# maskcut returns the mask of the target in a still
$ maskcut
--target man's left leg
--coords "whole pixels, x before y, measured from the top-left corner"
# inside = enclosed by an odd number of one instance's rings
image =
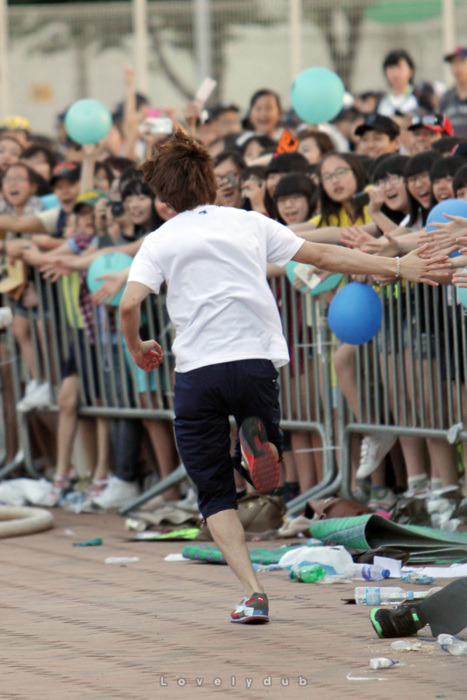
[[[259,582],[253,569],[246,543],[244,530],[239,518],[236,510],[230,509],[220,511],[208,517],[206,520],[215,543],[221,551],[226,561],[239,579],[243,586],[245,595],[249,596],[254,592],[264,592],[263,586]]]

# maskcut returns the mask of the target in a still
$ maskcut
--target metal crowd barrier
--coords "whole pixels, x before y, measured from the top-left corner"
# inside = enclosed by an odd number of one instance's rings
[[[329,495],[340,491],[350,495],[350,438],[355,433],[369,434],[386,431],[395,435],[441,438],[453,443],[467,438],[462,416],[467,368],[465,318],[463,306],[457,305],[452,287],[434,288],[402,282],[380,289],[383,306],[383,322],[378,336],[371,342],[355,348],[357,373],[358,415],[351,415],[337,383],[332,358],[338,345],[327,324],[327,301],[321,296],[312,296],[296,292],[284,276],[270,281],[278,305],[293,361],[280,372],[282,427],[291,431],[307,431],[320,441],[313,449],[322,465],[322,479],[312,488],[288,504],[289,514],[300,512],[310,497]],[[91,342],[70,299],[76,298],[79,276],[77,272],[54,284],[40,279],[35,270],[33,282],[41,304],[27,311],[36,370],[39,380],[50,382],[54,402],[45,410],[56,413],[61,371],[70,347],[74,348],[81,380],[79,415],[115,418],[142,418],[173,419],[173,356],[171,350],[173,331],[167,314],[164,294],[149,297],[144,306],[143,323],[147,337],[155,337],[164,350],[165,362],[150,375],[138,371],[126,350],[119,326],[117,308],[91,306],[89,311],[95,331],[95,343]],[[0,334],[2,370],[1,376],[0,437],[4,443],[0,448],[0,479],[22,463],[30,475],[36,476],[31,450],[27,412],[16,411],[19,448],[13,460],[5,462],[9,436],[5,420],[5,407],[22,396],[29,373],[10,329]],[[181,464],[174,474],[145,493],[132,506],[139,504],[186,478]],[[13,393],[4,391],[6,372],[13,385]],[[4,295],[0,304],[14,307],[14,303]]]

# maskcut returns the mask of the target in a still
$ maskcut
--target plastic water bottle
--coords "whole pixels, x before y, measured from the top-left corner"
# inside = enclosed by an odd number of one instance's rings
[[[387,569],[383,569],[380,565],[360,564],[353,564],[349,569],[348,576],[353,579],[361,579],[371,581],[377,581],[390,577],[390,571]]]
[[[357,587],[355,590],[355,600],[358,605],[385,605],[398,604],[408,600],[416,600],[425,598],[440,590],[440,587],[431,588],[427,591],[406,591],[400,587],[386,587],[382,588],[376,587]]]
[[[326,576],[331,576],[336,575],[336,571],[332,567],[316,563],[312,564],[305,563],[307,564],[293,566],[289,573],[289,578],[303,582],[316,582],[323,579]]]
[[[415,651],[421,649],[421,642],[414,640],[398,640],[391,643],[391,648],[396,651]]]
[[[332,567],[333,571],[328,573],[347,574],[349,567],[353,565],[353,559],[349,552],[342,546],[311,546],[295,548],[285,553],[281,558],[279,562],[279,567],[291,569],[295,566],[301,566],[307,564],[320,564],[324,567]]]
[[[387,658],[381,657],[379,658],[374,658],[369,661],[369,666],[375,670],[385,668],[389,668],[398,665],[403,666],[399,661]]]
[[[437,639],[438,643],[444,651],[447,651],[451,654],[457,656],[467,655],[467,642],[448,634],[440,634]]]
[[[326,576],[326,572],[324,568],[319,564],[314,564],[300,567],[296,575],[298,581],[308,583],[313,583],[322,580]]]
[[[426,585],[432,584],[434,581],[434,577],[426,575],[416,572],[412,571],[404,574],[401,576],[401,580],[406,582],[423,584]]]

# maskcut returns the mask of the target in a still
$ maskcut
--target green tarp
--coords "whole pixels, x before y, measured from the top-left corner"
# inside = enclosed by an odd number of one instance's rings
[[[395,547],[410,553],[410,563],[418,563],[439,561],[448,562],[467,562],[467,533],[459,533],[418,526],[397,524],[377,515],[370,514],[361,516],[316,521],[310,526],[309,531],[312,536],[318,538],[325,544],[338,544],[349,548],[366,550],[375,549],[385,546]]]
[[[182,555],[188,559],[204,561],[211,563],[226,564],[225,560],[219,549],[212,545],[195,544],[185,546],[182,551]],[[266,565],[277,564],[282,556],[287,552],[298,546],[304,546],[305,542],[298,545],[285,545],[274,548],[253,548],[249,549],[251,561],[254,563]]]

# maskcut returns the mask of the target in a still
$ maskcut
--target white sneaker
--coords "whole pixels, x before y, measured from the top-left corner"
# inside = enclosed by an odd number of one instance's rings
[[[371,492],[370,484],[365,480],[359,480],[355,489],[352,493],[352,499],[364,505],[368,504],[370,497],[370,490]]]
[[[26,387],[26,392],[24,397],[17,405],[17,409],[21,411],[26,411],[39,408],[44,408],[52,404],[53,402],[50,384],[47,381],[39,385],[35,380],[31,380]]]
[[[39,386],[38,382],[34,379],[32,379],[26,384],[24,397],[17,403],[17,410],[27,410],[27,404],[28,400],[32,397],[37,390]]]
[[[183,499],[177,501],[176,506],[179,508],[187,510],[193,512],[199,512],[197,493],[193,488],[189,487]]]
[[[385,487],[380,489],[372,489],[371,493],[371,497],[368,503],[368,508],[375,510],[382,510],[387,511],[391,510],[397,501],[397,497],[391,489]]]
[[[361,441],[360,462],[356,475],[358,479],[362,479],[370,475],[380,464],[382,460],[390,450],[398,438],[388,433],[378,433],[366,437]]]
[[[92,504],[97,506],[102,509],[106,510],[119,508],[125,506],[139,495],[139,489],[137,483],[132,483],[122,480],[115,476],[111,476],[109,480],[108,484],[101,494],[92,500]]]
[[[431,493],[431,485],[427,477],[419,480],[413,485],[408,487],[406,491],[403,493],[403,497],[405,498],[426,499],[430,497]]]

